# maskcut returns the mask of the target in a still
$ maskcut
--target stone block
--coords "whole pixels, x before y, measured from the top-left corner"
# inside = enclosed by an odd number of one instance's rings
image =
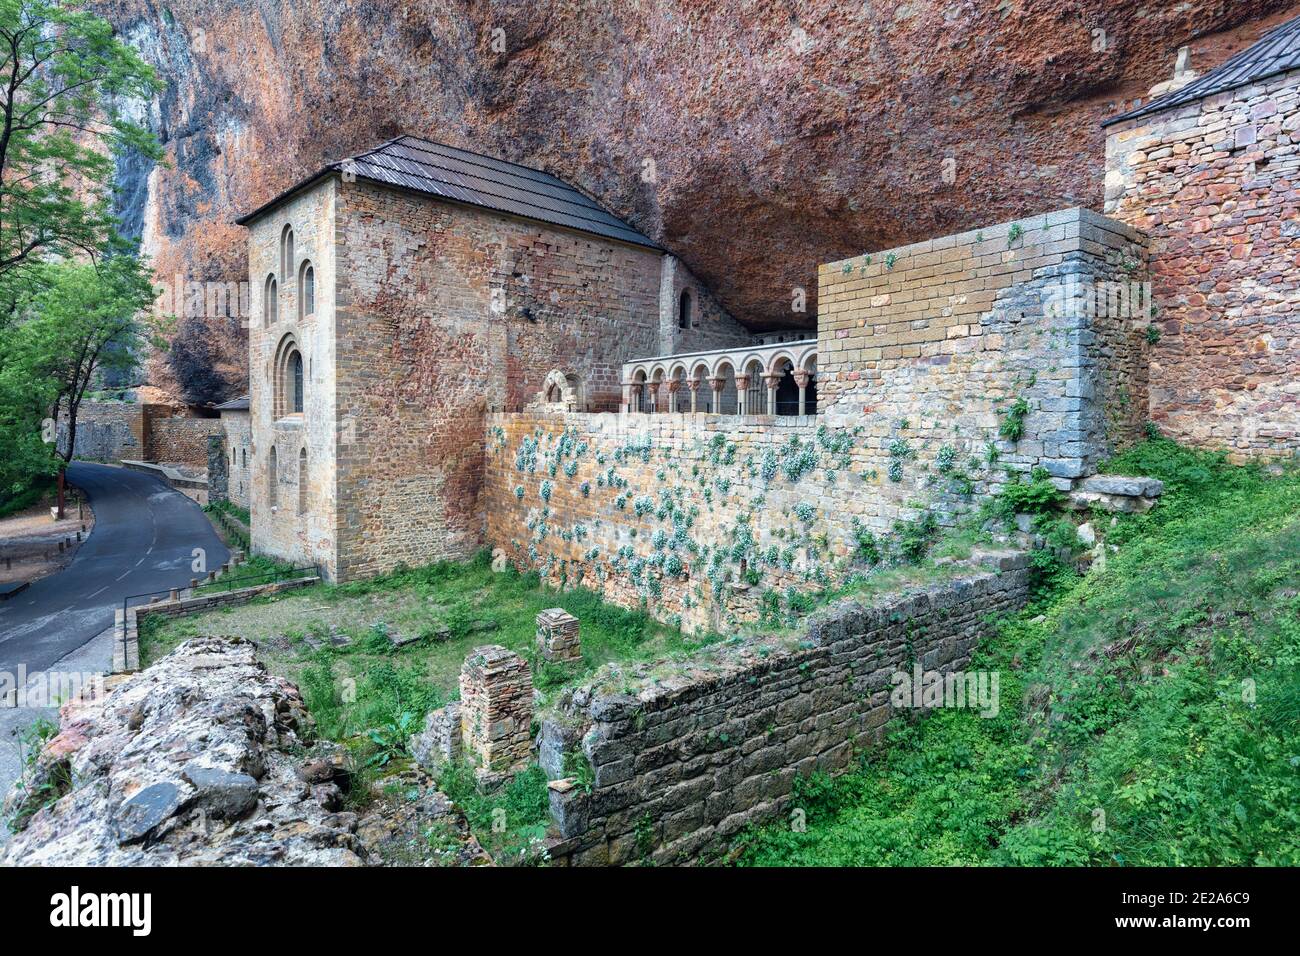
[[[581,660],[580,627],[578,619],[560,608],[552,608],[540,612],[536,618],[536,642],[539,655],[548,662],[575,662]]]

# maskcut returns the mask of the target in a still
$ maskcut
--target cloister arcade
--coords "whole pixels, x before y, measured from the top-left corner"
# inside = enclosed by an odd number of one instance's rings
[[[622,370],[623,412],[657,413],[704,413],[728,415],[814,415],[817,411],[816,368],[817,339],[654,357],[625,363]]]

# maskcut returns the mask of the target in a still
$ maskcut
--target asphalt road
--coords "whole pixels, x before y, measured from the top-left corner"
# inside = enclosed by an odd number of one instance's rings
[[[203,548],[208,569],[215,569],[228,559],[230,554],[197,504],[151,475],[115,467],[78,462],[69,466],[68,481],[85,492],[95,513],[95,527],[66,569],[33,582],[29,588],[0,605],[0,670],[15,674],[20,663],[30,672],[46,669],[81,647],[112,624],[125,596],[186,586],[192,577],[193,549]]]

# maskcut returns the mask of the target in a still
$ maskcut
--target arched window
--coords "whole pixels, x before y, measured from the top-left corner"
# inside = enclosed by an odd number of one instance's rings
[[[278,317],[278,284],[274,275],[269,275],[265,283],[264,304],[264,320],[266,327],[274,324]]]
[[[273,414],[278,419],[303,413],[305,402],[305,381],[303,357],[294,336],[286,335],[280,340],[271,367],[273,378]]]
[[[291,280],[294,274],[294,235],[291,225],[286,224],[282,231],[280,252],[281,252],[280,274]]]
[[[690,289],[683,289],[680,295],[679,301],[678,324],[679,329],[690,329],[692,320],[692,305]]]
[[[277,450],[272,446],[269,454],[268,475],[268,497],[270,505],[274,508],[278,503]]]
[[[297,511],[298,515],[305,515],[307,510],[308,490],[308,462],[307,451],[304,446],[299,452],[298,493]]]
[[[301,414],[304,409],[304,386],[303,363],[301,355],[296,349],[290,356],[290,369],[292,377],[292,403],[291,407],[292,413]]]
[[[299,319],[314,315],[315,311],[314,269],[309,261],[304,261],[299,273],[298,287]]]

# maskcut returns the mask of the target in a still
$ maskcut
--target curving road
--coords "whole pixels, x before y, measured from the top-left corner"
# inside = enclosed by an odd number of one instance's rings
[[[185,586],[195,574],[191,571],[193,548],[204,548],[208,568],[216,568],[228,559],[229,553],[196,503],[149,474],[77,461],[68,468],[68,481],[84,491],[95,513],[94,529],[65,569],[33,582],[29,588],[0,605],[0,670],[12,673],[23,663],[29,672],[46,669],[111,626],[125,596]]]

